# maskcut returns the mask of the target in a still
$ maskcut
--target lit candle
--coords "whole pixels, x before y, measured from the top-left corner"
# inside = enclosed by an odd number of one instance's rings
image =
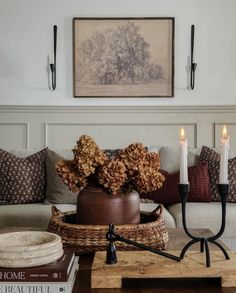
[[[187,158],[188,150],[187,152],[188,143],[187,139],[185,137],[185,133],[183,128],[181,129],[180,138],[180,182],[178,183],[183,184],[189,184],[188,179],[188,171]]]
[[[219,184],[228,184],[228,162],[229,144],[229,137],[227,131],[226,126],[224,125],[222,133],[221,142],[221,150],[220,165]]]

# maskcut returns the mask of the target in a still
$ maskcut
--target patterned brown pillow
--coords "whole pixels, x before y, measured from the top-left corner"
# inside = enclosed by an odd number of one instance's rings
[[[200,157],[200,162],[205,163],[203,162],[208,162],[208,167],[210,180],[211,192],[212,200],[215,201],[220,201],[220,196],[218,192],[218,187],[217,185],[219,180],[220,160],[220,154],[211,149],[206,146],[203,146],[201,150]],[[235,157],[228,160],[228,171],[229,189],[228,202],[236,202],[236,157]]]
[[[10,153],[0,148],[0,202],[10,204],[35,203],[39,202],[43,202],[45,194],[46,181],[45,177],[46,149],[44,149],[26,158],[21,158],[17,157]]]

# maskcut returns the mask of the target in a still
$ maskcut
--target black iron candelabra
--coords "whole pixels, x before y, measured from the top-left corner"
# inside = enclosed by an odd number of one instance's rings
[[[115,245],[114,242],[116,241],[120,241],[125,243],[130,244],[141,249],[146,250],[159,255],[169,258],[173,260],[180,261],[180,257],[167,253],[157,249],[152,249],[154,248],[145,245],[125,238],[120,235],[115,233],[115,228],[114,224],[109,224],[109,229],[106,235],[106,237],[109,242],[108,247],[107,245],[106,263],[109,264],[114,264],[118,262]]]
[[[229,187],[228,184],[218,184],[218,190],[221,198],[222,216],[221,226],[218,233],[212,236],[207,237],[195,236],[190,233],[187,227],[186,220],[186,204],[188,196],[189,188],[189,184],[179,184],[179,193],[181,198],[182,210],[182,217],[183,227],[185,231],[185,232],[192,240],[185,245],[181,252],[180,257],[181,261],[183,259],[187,250],[194,244],[200,242],[200,250],[203,254],[204,250],[206,254],[206,266],[209,267],[211,266],[210,256],[210,252],[208,243],[212,243],[215,245],[221,250],[224,255],[226,259],[230,259],[228,254],[224,248],[220,243],[216,241],[223,233],[225,229],[226,207],[226,203],[228,192]]]

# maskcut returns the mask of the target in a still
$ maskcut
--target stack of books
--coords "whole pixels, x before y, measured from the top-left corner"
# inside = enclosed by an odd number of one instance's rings
[[[0,292],[3,293],[60,293],[70,293],[72,292],[79,264],[79,257],[75,255],[75,249],[71,248],[64,248],[64,254],[61,258],[54,262],[43,266],[27,268],[0,268]]]

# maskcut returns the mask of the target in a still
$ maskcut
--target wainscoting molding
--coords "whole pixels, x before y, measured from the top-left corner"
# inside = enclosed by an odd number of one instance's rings
[[[123,106],[24,106],[0,106],[0,147],[7,149],[23,148],[24,149],[39,149],[47,146],[53,149],[61,149],[72,148],[75,144],[77,139],[83,134],[87,134],[93,136],[101,148],[118,148],[123,147],[133,142],[139,141],[149,146],[162,145],[178,146],[179,133],[182,126],[184,126],[190,147],[200,147],[204,144],[213,147],[219,147],[221,133],[223,124],[227,125],[231,138],[231,146],[236,151],[236,106],[139,106],[135,107]]]
[[[0,147],[4,149],[5,149],[12,145],[17,144],[18,147],[24,149],[29,149],[29,122],[2,122],[0,118]]]

